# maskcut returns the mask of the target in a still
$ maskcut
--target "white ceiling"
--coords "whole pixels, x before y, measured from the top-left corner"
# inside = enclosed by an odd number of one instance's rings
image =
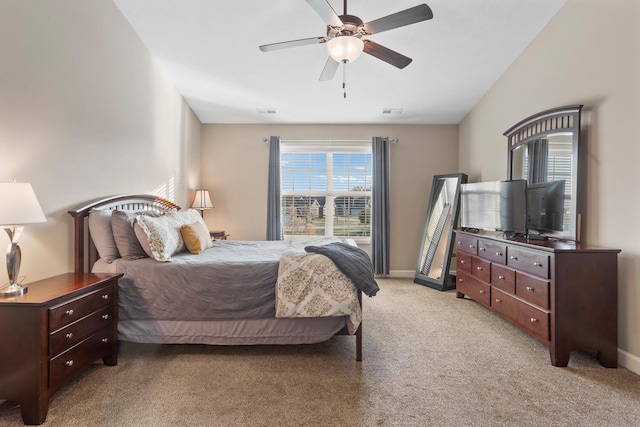
[[[264,53],[257,49],[259,45],[326,35],[326,24],[304,0],[113,0],[120,9],[203,123],[237,123],[454,124],[458,124],[564,4],[567,0],[426,0],[434,15],[433,19],[367,37],[414,60],[409,66],[401,70],[366,54],[347,66],[346,80],[347,98],[343,98],[341,67],[332,81],[318,81],[327,58],[326,44],[310,45]],[[350,0],[347,12],[367,22],[420,4],[421,0]],[[339,16],[343,13],[343,0],[328,0]],[[402,114],[382,114],[383,108],[402,109]],[[275,109],[277,114],[259,114],[258,109]]]

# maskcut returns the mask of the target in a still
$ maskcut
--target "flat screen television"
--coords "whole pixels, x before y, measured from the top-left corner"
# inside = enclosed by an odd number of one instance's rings
[[[461,202],[461,227],[468,229],[473,229],[495,231],[502,231],[523,234],[527,234],[527,185],[526,180],[512,180],[508,181],[498,181],[461,184],[460,196]]]
[[[542,183],[530,184],[527,189],[527,227],[531,230],[535,230],[544,233],[544,231],[563,231],[564,219],[565,180],[557,180]]]

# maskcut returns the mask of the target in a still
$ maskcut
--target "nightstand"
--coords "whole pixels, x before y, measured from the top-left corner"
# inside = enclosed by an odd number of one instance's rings
[[[21,296],[0,299],[0,398],[14,401],[20,404],[22,417],[25,424],[42,424],[46,419],[50,397],[71,379],[79,374],[101,357],[105,365],[117,365],[117,348],[118,280],[123,274],[80,274],[68,273],[28,284],[28,292]]]
[[[230,235],[225,233],[225,231],[210,231],[210,236],[212,239],[219,240],[227,240],[227,239]]]

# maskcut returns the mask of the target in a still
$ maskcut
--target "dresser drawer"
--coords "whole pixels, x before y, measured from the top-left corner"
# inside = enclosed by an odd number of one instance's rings
[[[490,305],[490,286],[475,279],[470,275],[463,273],[459,273],[457,276],[456,288],[457,292],[461,293],[473,299],[484,306],[489,307]]]
[[[456,262],[456,272],[463,272],[469,274],[471,273],[471,255],[466,253],[457,253],[456,256],[457,261]]]
[[[508,254],[507,265],[517,270],[519,270],[545,278],[549,278],[549,262],[550,258],[547,254],[523,250],[515,247],[508,247]]]
[[[482,240],[478,240],[478,255],[483,258],[487,259],[495,263],[506,265],[507,263],[506,256],[507,258],[507,246],[492,242]]]
[[[490,283],[491,275],[491,262],[481,259],[477,257],[472,257],[471,268],[471,275],[476,278],[488,284]]]
[[[477,250],[478,240],[475,238],[466,235],[456,234],[456,252],[458,253],[461,251],[472,254],[473,255],[477,255],[478,251]]]
[[[116,341],[114,336],[112,327],[107,327],[92,335],[79,343],[65,352],[51,359],[49,363],[49,385],[53,391],[57,390],[60,386],[64,384],[71,378],[85,370],[87,367],[97,360],[106,356],[111,350]]]
[[[81,319],[63,328],[58,330],[50,335],[50,350],[49,354],[53,357],[66,350],[95,332],[112,324],[114,320],[113,317],[113,305],[108,305],[84,318]]]
[[[491,269],[491,285],[511,294],[515,294],[516,290],[515,283],[516,285],[516,272],[512,270],[497,264],[492,264]]]
[[[53,332],[60,328],[70,324],[90,314],[104,306],[108,305],[112,303],[114,294],[113,286],[110,285],[99,290],[79,297],[66,303],[50,308],[49,313],[49,331]]]
[[[515,294],[526,301],[546,309],[550,309],[549,298],[549,282],[517,272],[516,273],[516,287]]]
[[[539,340],[544,341],[548,341],[550,336],[549,331],[549,313],[545,311],[538,309],[496,288],[493,288],[491,298],[491,308],[495,311],[514,323],[530,335]]]

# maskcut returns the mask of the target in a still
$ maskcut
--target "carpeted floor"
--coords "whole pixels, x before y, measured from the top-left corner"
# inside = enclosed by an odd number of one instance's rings
[[[355,363],[355,340],[351,337],[336,337],[325,343],[315,345],[230,347],[121,344],[118,366],[112,367],[97,364],[52,397],[45,426],[452,426],[640,426],[640,377],[624,368],[606,369],[586,353],[573,353],[568,368],[551,367],[547,349],[474,301],[457,299],[454,292],[441,292],[415,284],[409,279],[378,279],[381,289],[376,297],[364,300],[364,361]],[[21,425],[20,410],[13,403],[0,401],[0,426]]]

